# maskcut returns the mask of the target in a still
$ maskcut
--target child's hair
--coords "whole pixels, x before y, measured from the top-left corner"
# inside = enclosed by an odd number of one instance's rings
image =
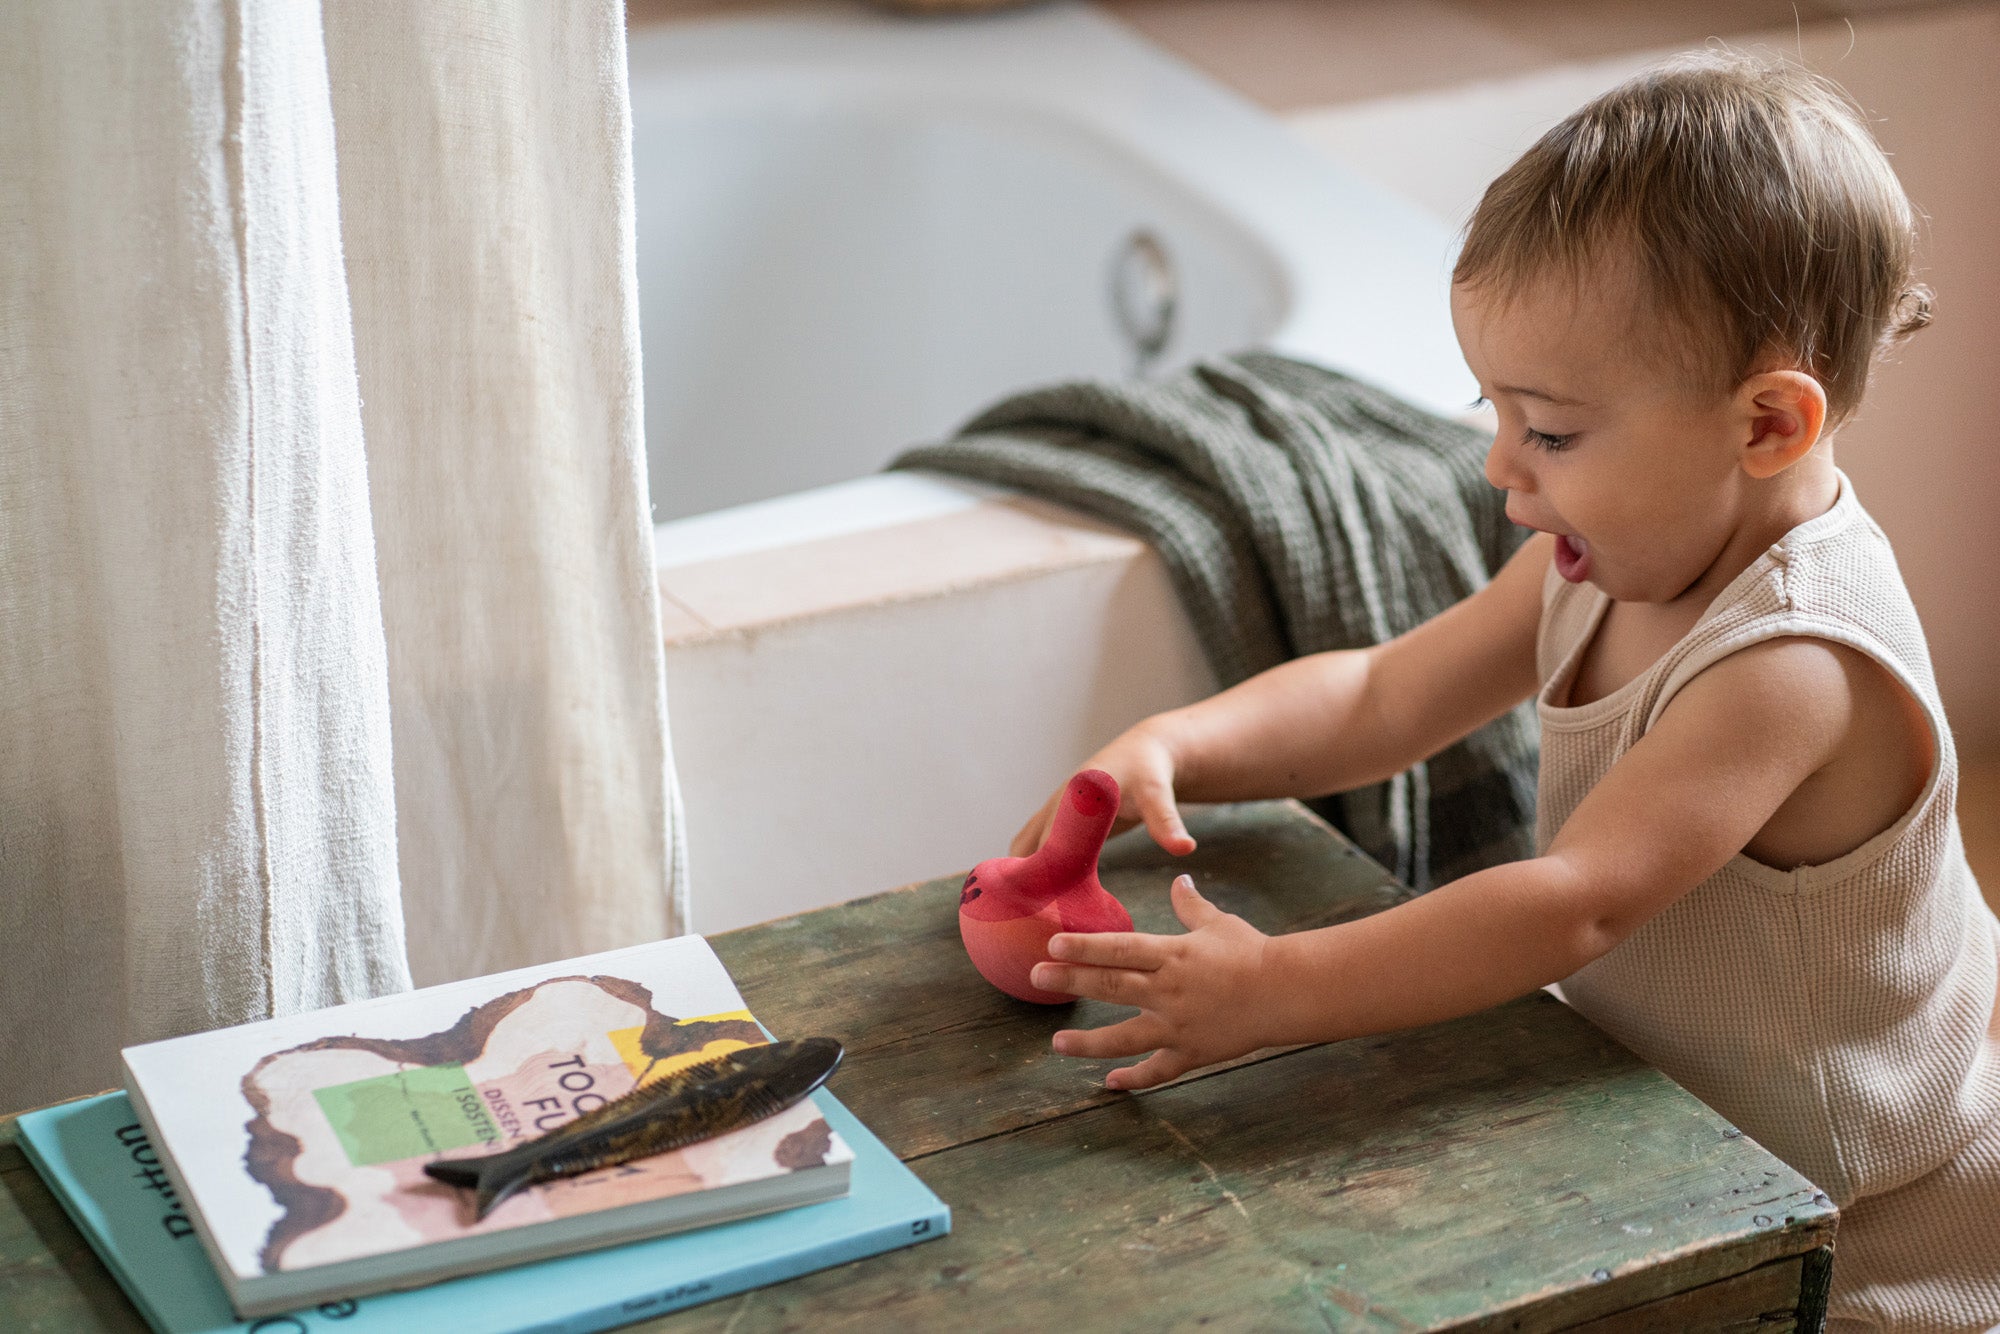
[[[1733,389],[1767,356],[1776,356],[1818,378],[1828,397],[1828,428],[1844,420],[1859,403],[1876,352],[1930,321],[1931,293],[1910,278],[1915,226],[1911,204],[1855,105],[1831,84],[1800,67],[1711,50],[1666,61],[1592,101],[1553,128],[1488,188],[1470,222],[1453,274],[1455,284],[1494,285],[1505,298],[1547,275],[1583,281],[1597,260],[1635,260],[1653,309],[1682,340],[1675,355],[1706,388]]]

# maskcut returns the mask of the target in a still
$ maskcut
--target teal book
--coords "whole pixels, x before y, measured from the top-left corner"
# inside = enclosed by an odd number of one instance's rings
[[[19,1141],[24,1152],[151,1326],[162,1334],[246,1334],[251,1330],[375,1334],[416,1329],[582,1334],[652,1317],[948,1233],[950,1209],[835,1098],[823,1090],[814,1096],[818,1110],[853,1152],[849,1193],[840,1198],[704,1228],[357,1299],[336,1299],[277,1318],[239,1320],[130,1101],[121,1092],[24,1114],[19,1119]]]

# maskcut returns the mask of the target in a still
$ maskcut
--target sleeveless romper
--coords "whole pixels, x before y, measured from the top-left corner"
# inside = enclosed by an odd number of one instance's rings
[[[1920,798],[1893,825],[1833,862],[1781,871],[1740,854],[1617,946],[1561,983],[1564,1000],[1818,1185],[1840,1206],[1828,1328],[1960,1331],[2000,1327],[2000,1041],[1992,1033],[1999,924],[1983,901],[1963,853],[1955,811],[1957,765],[1918,620],[1887,542],[1842,474],[1834,507],[1789,532],[1722,590],[1689,633],[1642,674],[1604,698],[1579,707],[1557,707],[1610,601],[1598,588],[1547,575],[1537,647],[1542,745],[1536,847],[1544,852],[1578,803],[1697,673],[1733,651],[1778,636],[1814,636],[1847,645],[1881,664],[1923,705],[1937,757]]]

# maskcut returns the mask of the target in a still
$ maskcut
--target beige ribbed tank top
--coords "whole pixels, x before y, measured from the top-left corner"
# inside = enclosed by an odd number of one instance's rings
[[[1983,901],[1963,853],[1955,812],[1957,766],[1921,628],[1887,542],[1842,475],[1834,507],[1789,532],[1722,590],[1689,633],[1643,673],[1600,701],[1557,708],[1610,600],[1601,590],[1548,574],[1537,646],[1542,737],[1537,846],[1544,851],[1584,796],[1700,671],[1738,649],[1779,636],[1815,636],[1848,645],[1880,663],[1922,703],[1938,757],[1920,798],[1895,824],[1833,862],[1781,871],[1741,854],[1560,987],[1571,1005],[1815,1182],[1843,1207],[1835,1286],[1853,1293],[1854,1202],[1914,1183],[1970,1152],[1991,1172],[1983,1207],[1978,1183],[1937,1227],[1984,1231],[1983,1253],[1989,1286],[1975,1282],[1964,1328],[2000,1322],[2000,1257],[2000,1046],[1990,1036],[2000,927]],[[1865,1304],[1881,1319],[1895,1314],[1879,1303]]]

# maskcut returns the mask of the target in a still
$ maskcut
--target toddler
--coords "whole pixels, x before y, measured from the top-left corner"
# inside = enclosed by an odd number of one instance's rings
[[[1299,658],[1198,704],[1144,720],[1088,760],[1123,785],[1122,823],[1141,821],[1169,852],[1193,848],[1175,803],[1326,794],[1385,779],[1534,695],[1543,728],[1536,858],[1479,871],[1367,920],[1272,938],[1205,902],[1185,876],[1172,889],[1186,935],[1056,935],[1034,985],[1139,1008],[1122,1023],[1054,1036],[1061,1054],[1145,1059],[1110,1072],[1110,1087],[1138,1090],[1264,1046],[1343,1039],[1456,1017],[1559,981],[1566,1001],[1814,1181],[1841,1206],[1830,1315],[1850,1328],[1981,1330],[2000,1324],[2000,1028],[1995,1028],[1997,924],[1968,870],[1955,820],[1956,760],[1920,626],[1888,545],[1833,460],[1833,433],[1857,408],[1877,349],[1928,321],[1928,293],[1911,283],[1912,208],[1852,104],[1810,73],[1712,53],[1664,64],[1588,105],[1552,130],[1485,192],[1454,270],[1452,314],[1463,352],[1498,420],[1485,469],[1515,522],[1539,531],[1484,589],[1409,633],[1374,648]],[[1017,836],[1017,855],[1040,844],[1054,799]]]

